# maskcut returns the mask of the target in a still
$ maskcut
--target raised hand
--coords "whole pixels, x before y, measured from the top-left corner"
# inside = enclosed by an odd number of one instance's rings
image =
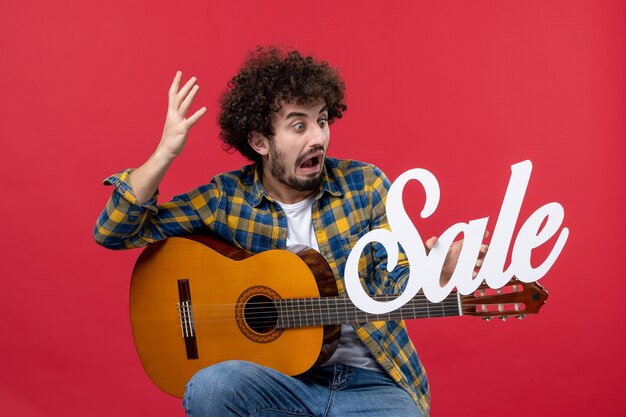
[[[196,82],[196,78],[192,77],[183,87],[179,89],[182,77],[180,70],[176,74],[168,95],[168,111],[162,137],[154,153],[146,162],[130,174],[130,184],[139,205],[152,198],[158,186],[172,162],[184,149],[190,129],[206,112],[205,106],[186,119],[186,115],[191,106],[199,88]]]
[[[182,72],[178,71],[168,92],[168,107],[166,119],[162,137],[157,149],[169,158],[175,158],[182,152],[185,146],[190,129],[206,112],[206,107],[203,107],[187,118],[186,116],[200,87],[196,83],[197,79],[192,77],[180,88],[182,77]]]

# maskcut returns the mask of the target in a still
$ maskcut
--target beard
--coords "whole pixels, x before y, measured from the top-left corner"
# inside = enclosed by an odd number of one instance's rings
[[[323,171],[323,168],[314,176],[307,178],[299,178],[294,175],[286,175],[287,170],[283,162],[282,154],[276,148],[272,139],[269,143],[269,168],[272,175],[280,182],[300,192],[312,191],[318,188],[321,183]],[[295,165],[297,165],[302,158],[299,158]],[[323,158],[319,163],[323,165]]]

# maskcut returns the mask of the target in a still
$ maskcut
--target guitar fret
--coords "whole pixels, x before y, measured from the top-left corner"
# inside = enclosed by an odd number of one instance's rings
[[[324,315],[323,317],[324,312],[324,308],[322,304],[324,300],[320,298],[317,302],[316,304],[318,308],[316,314],[316,324],[319,325],[324,325]]]
[[[326,324],[331,324],[333,323],[332,316],[332,311],[330,307],[331,297],[328,297],[327,300],[327,308],[328,306],[327,313],[327,317],[328,323]]]
[[[278,299],[274,301],[274,302],[278,315],[277,319],[276,326],[277,329],[284,328],[283,323],[283,317],[282,304],[282,300]]]
[[[301,300],[299,299],[294,299],[295,303],[294,318],[295,327],[302,327],[301,310],[300,312],[301,305],[300,307]]]
[[[300,305],[300,299],[294,299],[294,327],[301,327],[302,323],[301,324]]]
[[[329,297],[326,297],[326,312],[325,310],[326,315],[327,325],[330,324],[330,312]]]
[[[280,307],[282,315],[281,319],[282,323],[282,328],[288,328],[288,313],[286,307],[286,300],[282,299],[284,300],[280,300]]]
[[[297,314],[296,312],[295,320],[298,320],[298,324],[297,327],[302,327],[302,314],[300,311],[300,306],[302,302],[300,298],[296,298],[296,308]]]
[[[291,307],[291,300],[285,300],[286,320],[286,327],[288,328],[292,328],[293,326],[292,320],[293,318],[293,313]]]

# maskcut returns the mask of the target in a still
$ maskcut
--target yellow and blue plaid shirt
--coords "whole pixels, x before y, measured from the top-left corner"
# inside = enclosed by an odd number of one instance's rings
[[[285,249],[287,240],[287,220],[280,206],[263,190],[256,165],[248,165],[239,170],[217,176],[208,184],[176,197],[169,202],[156,205],[157,193],[149,202],[139,205],[128,183],[130,169],[105,179],[105,184],[114,185],[115,190],[95,227],[95,239],[99,244],[112,249],[140,247],[171,236],[195,233],[214,233],[234,245],[254,254],[272,249]],[[388,228],[385,206],[386,195],[391,184],[380,169],[374,166],[354,161],[327,158],[323,179],[312,210],[312,220],[320,251],[334,272],[340,294],[344,292],[343,277],[347,257],[357,240],[371,229]],[[430,394],[426,374],[402,321],[359,323],[354,326],[356,333],[372,353],[378,362],[396,382],[411,394],[424,415],[428,415]],[[409,266],[404,257],[392,272],[387,271],[387,257],[383,246],[375,243],[367,246],[361,255],[359,266],[360,279],[372,295],[400,293],[406,284]]]

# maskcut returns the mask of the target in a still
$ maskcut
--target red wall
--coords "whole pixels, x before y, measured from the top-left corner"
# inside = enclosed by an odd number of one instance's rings
[[[10,416],[124,415],[182,416],[180,401],[158,391],[145,376],[134,351],[127,312],[129,276],[138,251],[111,252],[94,245],[91,229],[110,191],[99,184],[107,174],[145,161],[159,140],[165,114],[167,89],[176,70],[198,77],[201,88],[196,104],[208,106],[208,115],[194,128],[188,147],[161,186],[165,198],[207,181],[214,174],[240,166],[242,158],[222,152],[215,121],[216,99],[248,50],[258,44],[279,43],[317,54],[340,68],[347,82],[349,111],[332,128],[331,155],[374,162],[393,179],[408,168],[425,167],[437,175],[442,191],[440,206],[431,218],[416,222],[423,236],[438,234],[454,223],[489,215],[492,231],[513,163],[530,158],[535,166],[522,211],[522,220],[547,201],[561,202],[571,237],[551,271],[541,281],[551,294],[542,312],[523,321],[491,322],[468,318],[413,321],[409,327],[432,382],[432,416],[625,415],[626,401],[622,395],[626,340],[622,296],[624,289],[624,179],[626,8],[623,1],[394,1],[372,6],[360,1],[308,3],[286,1],[242,2],[189,1],[183,3],[165,2],[4,0],[0,6],[0,115],[2,204],[0,390],[0,414]],[[406,190],[407,205],[416,212],[423,197],[417,185]],[[537,263],[546,252],[538,251]]]

